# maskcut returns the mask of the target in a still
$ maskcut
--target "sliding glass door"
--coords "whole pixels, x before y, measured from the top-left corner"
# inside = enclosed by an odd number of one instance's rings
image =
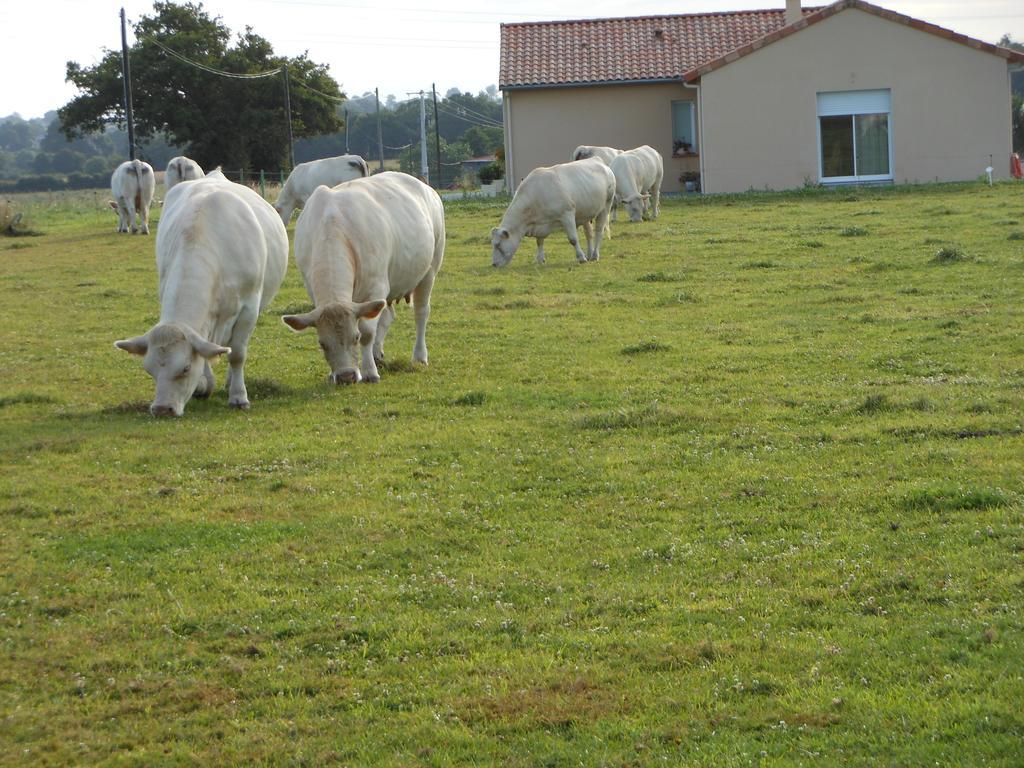
[[[818,94],[818,119],[820,175],[822,183],[892,180],[890,113],[891,107],[890,91],[878,91],[831,92]]]

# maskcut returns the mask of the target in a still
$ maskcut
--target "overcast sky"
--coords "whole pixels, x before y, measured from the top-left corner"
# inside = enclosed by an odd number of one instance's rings
[[[391,93],[404,100],[406,93],[436,84],[440,94],[453,87],[474,93],[497,81],[499,28],[501,22],[736,10],[784,6],[784,0],[565,0],[548,1],[434,0],[428,3],[411,0],[208,0],[203,7],[236,33],[248,25],[271,42],[276,53],[292,56],[308,51],[311,60],[326,64],[347,95],[358,95],[379,86],[382,98]],[[119,10],[124,7],[130,21],[153,12],[153,0],[0,0],[0,117],[16,112],[29,119],[59,107],[75,96],[75,89],[64,81],[67,60],[89,67],[101,60],[103,49],[120,49]],[[1024,0],[879,0],[878,5],[993,43],[1005,33],[1024,41]],[[821,0],[805,0],[805,6],[827,4]]]

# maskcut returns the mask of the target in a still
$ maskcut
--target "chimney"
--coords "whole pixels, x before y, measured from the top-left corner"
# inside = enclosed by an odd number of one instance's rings
[[[786,26],[792,24],[802,19],[801,3],[800,0],[786,0],[785,16],[784,18]]]

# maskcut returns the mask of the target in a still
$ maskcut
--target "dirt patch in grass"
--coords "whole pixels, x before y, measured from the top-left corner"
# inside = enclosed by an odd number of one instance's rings
[[[493,697],[481,697],[465,701],[457,707],[462,718],[469,721],[525,722],[529,724],[558,728],[569,728],[579,724],[590,724],[605,718],[622,716],[630,711],[631,707],[620,688],[611,685],[603,686],[583,678],[572,678],[547,683],[513,691]]]

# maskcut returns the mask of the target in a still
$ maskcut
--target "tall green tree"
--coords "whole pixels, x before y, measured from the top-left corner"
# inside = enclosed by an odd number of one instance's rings
[[[270,43],[248,27],[232,41],[232,32],[204,10],[203,4],[157,2],[152,16],[143,16],[134,26],[136,41],[130,50],[134,118],[137,136],[144,139],[164,134],[205,167],[286,169],[289,161],[283,73],[263,78],[226,77],[207,71],[211,69],[241,75],[259,74],[288,65],[293,135],[297,138],[336,131],[342,126],[335,107],[344,96],[324,65],[317,64],[304,55],[292,58],[275,55]],[[82,93],[59,110],[62,132],[70,139],[101,130],[109,123],[125,124],[120,51],[106,50],[96,66],[85,68],[74,62],[67,63],[67,77]]]

